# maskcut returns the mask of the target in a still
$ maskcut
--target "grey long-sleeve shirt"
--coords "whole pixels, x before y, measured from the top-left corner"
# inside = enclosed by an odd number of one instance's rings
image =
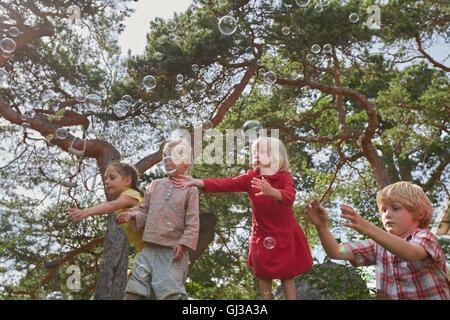
[[[131,221],[133,228],[137,231],[145,227],[142,240],[146,242],[172,247],[178,244],[182,244],[195,252],[197,244],[199,231],[199,197],[197,187],[192,186],[185,189],[177,188],[168,182],[166,178],[153,180],[145,193],[143,200],[138,209],[134,213],[137,215]]]

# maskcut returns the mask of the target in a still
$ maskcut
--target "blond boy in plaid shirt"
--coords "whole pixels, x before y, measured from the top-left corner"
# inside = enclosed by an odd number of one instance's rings
[[[387,186],[377,194],[377,203],[385,231],[364,219],[349,206],[341,205],[341,217],[350,220],[343,225],[352,228],[370,239],[343,245],[339,245],[330,232],[326,210],[322,207],[316,198],[307,204],[305,212],[316,228],[325,251],[333,259],[349,260],[353,266],[362,266],[375,265],[378,299],[427,299],[446,300],[450,298],[449,282],[447,278],[445,258],[436,237],[427,228],[431,220],[432,212],[431,202],[420,187],[411,183],[402,181]]]

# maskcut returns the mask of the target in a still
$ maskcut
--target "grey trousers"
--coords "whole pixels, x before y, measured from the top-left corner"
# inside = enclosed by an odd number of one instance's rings
[[[187,299],[187,294],[184,285],[186,280],[189,263],[188,253],[184,252],[182,259],[176,262],[171,261],[173,260],[172,252],[173,248],[153,244],[149,244],[144,248],[135,261],[132,273],[129,279],[124,293],[131,299],[144,300],[176,300]]]

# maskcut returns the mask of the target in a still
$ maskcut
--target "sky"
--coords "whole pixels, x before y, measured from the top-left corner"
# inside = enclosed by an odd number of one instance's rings
[[[131,49],[131,54],[135,55],[144,53],[146,42],[146,35],[149,30],[149,22],[156,17],[167,19],[174,17],[174,12],[180,13],[185,11],[193,2],[192,0],[167,0],[163,1],[159,0],[141,0],[139,1],[129,3],[128,7],[132,8],[137,10],[123,23],[126,25],[124,32],[119,37],[119,45],[121,46],[123,55],[127,54],[128,49]]]

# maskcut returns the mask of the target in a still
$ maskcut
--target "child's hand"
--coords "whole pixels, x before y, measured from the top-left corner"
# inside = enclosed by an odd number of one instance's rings
[[[73,208],[70,208],[66,210],[66,213],[68,213],[67,218],[72,221],[77,222],[78,222],[83,219],[84,219],[89,216],[86,212],[85,210]]]
[[[131,221],[131,220],[134,216],[135,215],[131,212],[123,212],[117,215],[116,215],[115,219],[116,223],[121,224],[127,223]]]
[[[198,179],[195,179],[190,176],[179,175],[171,178],[171,180],[175,186],[183,189],[187,188],[187,187],[196,185],[196,180]]]
[[[255,194],[255,196],[265,195],[268,196],[272,196],[273,194],[274,189],[267,181],[263,176],[262,179],[254,178],[252,179],[251,184],[252,187],[257,189],[261,191],[261,192]]]
[[[367,234],[368,229],[369,229],[372,224],[360,216],[352,207],[343,204],[341,205],[340,206],[341,212],[341,216],[342,218],[350,220],[351,223],[344,223],[343,225],[354,229],[360,233],[363,234]]]
[[[313,200],[308,203],[307,203],[305,211],[306,214],[312,223],[317,227],[329,226],[328,225],[328,215],[326,211],[321,205],[318,199],[313,199]]]
[[[174,255],[173,262],[176,262],[182,259],[184,251],[184,249],[183,245],[179,244],[177,244],[173,249],[172,253],[173,257]]]

